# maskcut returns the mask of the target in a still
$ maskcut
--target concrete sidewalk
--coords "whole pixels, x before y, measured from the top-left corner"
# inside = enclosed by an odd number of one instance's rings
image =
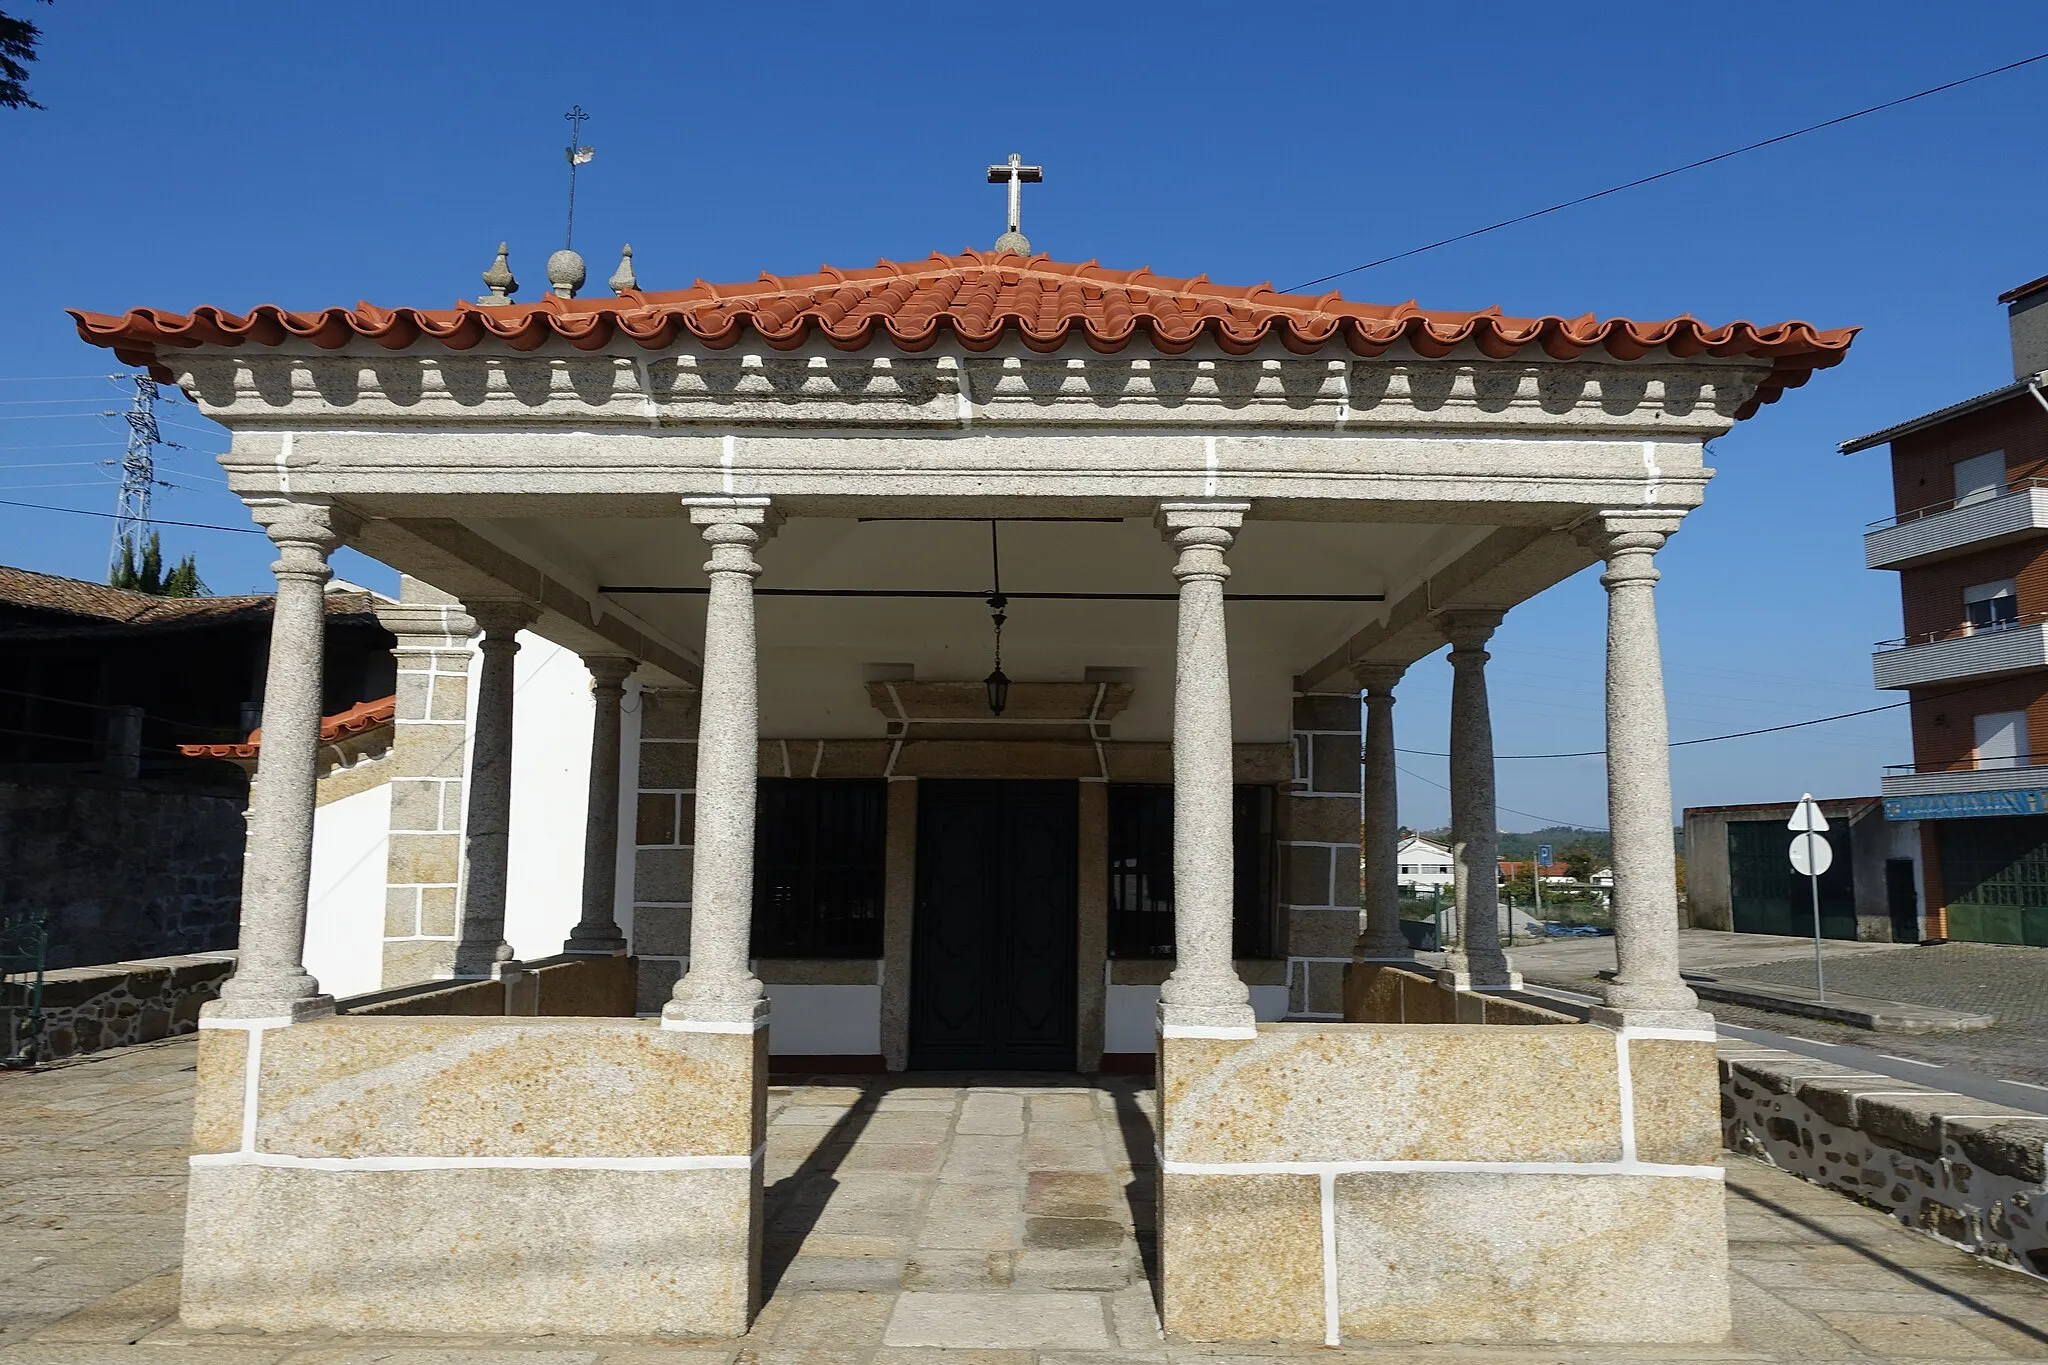
[[[1516,1347],[1351,1342],[1343,1351],[1272,1346],[1190,1347],[1160,1340],[1152,1306],[1151,1092],[1124,1079],[883,1077],[777,1088],[771,1098],[767,1259],[773,1295],[749,1339],[736,1343],[497,1338],[287,1337],[186,1331],[174,1320],[193,1044],[187,1039],[112,1052],[47,1073],[0,1076],[0,1365],[658,1365],[1103,1365],[1272,1358],[1556,1365],[1560,1362],[1935,1362],[2048,1358],[2048,1285],[1904,1231],[1883,1215],[1758,1164],[1730,1157],[1729,1207],[1738,1335],[1722,1347]]]

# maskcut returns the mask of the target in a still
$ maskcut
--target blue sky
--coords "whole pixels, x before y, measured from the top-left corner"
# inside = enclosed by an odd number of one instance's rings
[[[32,89],[46,111],[0,112],[0,258],[11,266],[0,334],[0,499],[111,511],[120,432],[110,356],[79,343],[61,309],[376,303],[442,306],[470,294],[502,237],[530,294],[562,230],[564,109],[580,102],[597,155],[578,191],[578,242],[601,280],[626,240],[650,289],[986,245],[1001,228],[1001,194],[980,171],[1014,149],[1049,172],[1027,195],[1026,231],[1054,256],[1282,286],[2047,49],[2048,11],[2036,4],[1902,4],[1698,7],[1623,5],[961,5],[107,4],[11,2],[46,30]],[[2038,168],[2048,101],[2048,63],[1338,283],[1348,297],[1536,313],[1807,320],[1866,328],[1849,360],[1715,444],[1709,499],[1664,554],[1661,600],[1673,738],[1707,735],[1896,701],[1869,688],[1870,643],[1898,632],[1896,576],[1861,569],[1861,529],[1888,511],[1884,455],[1838,456],[1837,442],[2006,382],[2010,374],[1999,290],[2048,272],[2048,194]],[[1492,691],[1501,754],[1599,748],[1603,595],[1590,573],[1517,610],[1495,640]],[[1675,752],[1679,805],[1875,792],[1880,766],[1909,756],[1900,712]],[[180,401],[165,404],[162,518],[246,525],[210,458],[225,438]],[[1599,759],[1501,764],[1502,824],[1605,823]],[[96,579],[108,550],[106,521],[0,506],[0,562]],[[255,536],[170,528],[166,549],[196,552],[215,591],[268,590],[267,546]],[[1439,655],[1411,672],[1400,716],[1403,747],[1441,752],[1449,670]],[[1403,818],[1425,826],[1445,817],[1443,758],[1404,756]],[[344,575],[389,587],[387,571],[344,553]]]

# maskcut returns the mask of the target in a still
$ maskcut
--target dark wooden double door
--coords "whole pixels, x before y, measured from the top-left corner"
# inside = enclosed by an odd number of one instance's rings
[[[1075,1064],[1078,787],[1070,781],[923,780],[918,783],[917,880],[912,953],[910,1065],[918,1069],[1015,1069],[1071,1071]]]

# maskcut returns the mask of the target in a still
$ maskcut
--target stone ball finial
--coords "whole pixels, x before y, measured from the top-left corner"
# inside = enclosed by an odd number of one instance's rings
[[[551,292],[561,298],[574,298],[586,279],[587,275],[585,263],[580,254],[566,248],[555,252],[547,260],[546,272]]]
[[[622,248],[622,257],[619,265],[608,281],[609,286],[616,296],[632,291],[637,291],[640,287],[633,269],[633,250],[629,243]]]
[[[498,246],[495,261],[480,277],[490,292],[476,300],[482,306],[503,306],[512,302],[512,295],[520,287],[508,264],[508,244],[502,241]]]
[[[1011,253],[1029,257],[1032,253],[1029,239],[1019,230],[1011,229],[1002,234],[996,241],[993,249],[996,254]]]

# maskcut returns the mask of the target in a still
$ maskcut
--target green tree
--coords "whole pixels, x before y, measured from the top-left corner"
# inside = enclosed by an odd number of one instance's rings
[[[190,598],[208,595],[208,590],[197,570],[195,555],[186,555],[165,575],[159,533],[152,532],[139,550],[133,538],[123,539],[121,562],[112,569],[109,580],[111,586],[158,596],[173,598]]]
[[[0,108],[18,108],[41,109],[40,105],[30,98],[27,87],[28,67],[37,57],[37,44],[41,34],[37,26],[29,21],[0,10]]]
[[[1595,855],[1589,848],[1579,847],[1566,850],[1562,856],[1562,861],[1569,875],[1575,882],[1587,882],[1595,868]]]

